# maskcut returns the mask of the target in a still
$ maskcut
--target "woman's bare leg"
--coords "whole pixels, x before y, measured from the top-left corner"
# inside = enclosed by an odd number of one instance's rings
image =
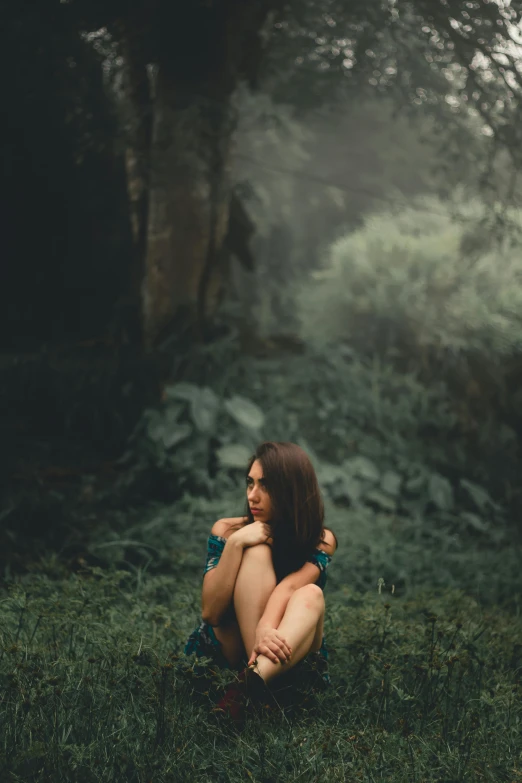
[[[325,604],[322,590],[316,584],[310,584],[296,590],[288,602],[285,613],[278,627],[292,649],[292,655],[290,660],[284,664],[275,663],[263,655],[258,655],[256,669],[265,682],[286,672],[306,656],[309,652],[319,650],[323,635]]]
[[[254,645],[256,628],[265,608],[269,598],[276,585],[277,581],[273,566],[271,547],[265,543],[245,549],[239,571],[236,580],[234,591],[234,604],[236,616],[247,657],[251,654]]]
[[[223,654],[231,666],[236,667],[244,655],[248,659],[254,643],[255,629],[267,603],[268,599],[276,584],[276,579],[272,562],[271,547],[261,544],[245,550],[236,581],[234,596],[234,606],[236,614],[236,619],[214,627],[216,638],[220,641]],[[251,647],[247,654],[243,638],[247,638]]]
[[[245,657],[246,653],[244,647],[239,626],[237,621],[233,621],[226,625],[214,626],[214,631],[216,638],[220,641],[222,651],[230,666],[235,667],[238,665],[242,657]]]

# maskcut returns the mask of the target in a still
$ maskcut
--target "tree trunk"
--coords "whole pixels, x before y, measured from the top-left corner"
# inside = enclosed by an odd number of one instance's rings
[[[123,53],[125,84],[125,92],[127,103],[128,119],[127,126],[128,130],[125,157],[127,176],[127,186],[131,217],[131,224],[135,249],[135,256],[132,274],[132,290],[138,291],[143,277],[148,214],[149,160],[152,124],[151,119],[151,97],[146,62],[135,36],[133,37],[125,30],[120,39]]]
[[[114,34],[118,41],[123,61],[125,152],[125,164],[129,212],[133,243],[133,252],[123,293],[118,305],[117,326],[121,339],[134,344],[141,344],[143,336],[141,289],[144,275],[149,196],[149,162],[152,128],[152,101],[146,57],[141,39],[136,31],[140,29],[139,19],[122,20],[114,25]]]
[[[246,77],[253,85],[262,52],[261,32],[268,15],[283,0],[260,0],[255,5],[238,0],[185,5],[172,19],[182,36],[174,44],[170,35],[165,35],[163,48],[159,48],[159,67],[155,91],[151,157],[147,242],[143,296],[143,314],[145,345],[149,351],[175,329],[198,326],[203,330],[207,314],[214,311],[223,280],[228,253],[239,251],[243,263],[252,263],[243,241],[249,230],[240,219],[237,229],[227,236],[231,201],[231,146],[236,120],[231,100],[239,80]]]
[[[183,95],[182,88],[160,70],[157,77],[152,144],[146,264],[143,294],[144,331],[146,347],[151,349],[175,327],[194,325],[202,316],[207,306],[212,312],[219,288],[221,252],[228,225],[231,184],[230,164],[231,142],[235,124],[230,106],[230,94],[221,103],[195,95]]]

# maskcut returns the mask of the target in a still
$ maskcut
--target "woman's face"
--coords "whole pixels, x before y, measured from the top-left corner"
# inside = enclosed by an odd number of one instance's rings
[[[260,462],[256,459],[250,469],[247,479],[247,500],[255,521],[269,522],[272,512],[272,506],[271,499],[266,488],[263,477],[263,470]]]

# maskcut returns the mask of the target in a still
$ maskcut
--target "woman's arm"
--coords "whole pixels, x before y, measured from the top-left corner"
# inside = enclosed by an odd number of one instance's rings
[[[202,597],[202,619],[211,625],[216,626],[232,600],[233,592],[243,553],[243,547],[241,541],[231,535],[227,540],[217,566],[206,573],[203,580]],[[212,534],[221,536],[226,532],[228,525],[226,520],[219,520],[212,528]]]
[[[202,599],[202,619],[212,625],[217,626],[232,600],[237,576],[242,560],[244,548],[267,542],[270,540],[270,530],[264,523],[257,521],[238,529],[228,537],[217,565],[206,573],[203,580]],[[246,518],[234,518],[230,520],[219,520],[213,527],[211,533],[223,537],[235,523],[242,522]]]

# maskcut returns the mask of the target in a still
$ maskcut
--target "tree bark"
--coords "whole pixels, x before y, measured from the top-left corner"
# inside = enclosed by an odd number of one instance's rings
[[[125,158],[127,175],[127,185],[131,217],[131,224],[135,248],[135,256],[132,277],[132,287],[134,291],[138,290],[143,278],[148,212],[149,163],[152,123],[152,110],[149,80],[145,59],[136,40],[125,29],[120,39],[124,62],[125,88],[128,116]]]
[[[261,0],[252,5],[240,0],[221,0],[184,8],[183,17],[176,16],[178,28],[186,36],[175,47],[167,37],[160,55],[154,102],[146,259],[143,292],[143,314],[145,346],[150,351],[175,329],[198,326],[199,336],[203,332],[207,315],[214,313],[225,276],[226,263],[234,245],[240,252],[243,263],[252,263],[243,241],[248,232],[241,224],[236,232],[229,232],[231,189],[231,149],[236,120],[231,98],[241,78],[253,81],[261,55],[261,32],[268,15],[282,0]]]
[[[123,92],[124,96],[123,115],[125,150],[125,166],[128,204],[133,243],[133,249],[123,293],[118,303],[116,324],[122,340],[136,344],[141,344],[143,337],[141,290],[144,275],[149,196],[149,163],[152,129],[152,103],[151,88],[147,66],[147,60],[140,31],[144,26],[141,17],[125,19],[118,19],[111,30],[118,43],[123,62]]]
[[[228,226],[231,185],[230,160],[232,136],[235,124],[230,107],[230,95],[221,103],[192,94],[189,98],[173,80],[160,69],[157,78],[152,141],[146,262],[143,295],[144,330],[146,347],[151,350],[172,328],[195,324],[207,304],[211,311],[219,291],[221,251]]]

